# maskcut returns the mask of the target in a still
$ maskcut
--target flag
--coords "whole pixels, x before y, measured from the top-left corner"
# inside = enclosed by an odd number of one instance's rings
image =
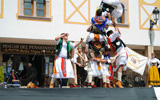
[[[145,69],[148,59],[148,58],[139,54],[127,47],[126,48],[126,49],[128,56],[127,68],[128,68],[134,71],[135,72],[139,73],[139,74],[143,75]]]

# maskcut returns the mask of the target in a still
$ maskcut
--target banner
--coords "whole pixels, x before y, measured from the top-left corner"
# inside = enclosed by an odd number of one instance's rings
[[[146,65],[146,64],[148,60],[148,58],[137,53],[127,47],[126,46],[126,50],[128,54],[128,59],[127,68],[128,68],[142,75],[143,75]]]

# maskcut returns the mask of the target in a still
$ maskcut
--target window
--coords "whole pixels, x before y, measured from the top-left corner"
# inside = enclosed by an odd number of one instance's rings
[[[123,23],[123,17],[122,16],[119,18],[117,18],[117,23]]]
[[[33,1],[31,0],[24,0],[24,15],[33,15]]]
[[[123,13],[121,17],[119,18],[117,18],[117,23],[124,23],[124,10]],[[122,4],[123,9],[124,9],[124,5]]]
[[[18,10],[18,19],[22,19],[35,20],[42,21],[40,20],[45,21],[51,21],[52,17],[51,16],[51,8],[50,10],[51,6],[50,8],[51,4],[50,5],[51,1],[52,0],[18,0],[19,5]]]
[[[3,0],[0,0],[0,18],[3,18]]]
[[[45,1],[43,0],[37,0],[37,6],[36,10],[37,12],[37,16],[44,16],[45,14]]]
[[[112,18],[112,21],[116,22],[118,26],[125,27],[129,27],[129,23],[128,20],[129,22],[128,16],[129,18],[128,11],[128,1],[127,0],[123,1],[121,0],[121,3],[124,10],[122,16],[118,18]]]

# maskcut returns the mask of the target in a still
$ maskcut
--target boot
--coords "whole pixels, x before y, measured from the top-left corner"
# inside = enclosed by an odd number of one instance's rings
[[[114,80],[112,80],[112,84],[115,89],[116,87],[116,81]]]
[[[96,85],[89,83],[88,82],[88,87],[90,87],[95,88],[96,86]]]
[[[103,86],[105,88],[107,88],[107,83],[104,83]]]
[[[109,88],[113,88],[110,84],[109,82],[108,85]]]
[[[70,89],[71,88],[78,87],[76,84],[69,84]]]
[[[114,82],[113,87],[116,88],[116,84]]]
[[[51,82],[49,88],[53,88],[54,86],[53,82],[52,84]]]
[[[122,86],[122,82],[121,81],[117,81],[116,84],[119,88],[125,88]]]
[[[97,86],[96,85],[92,85],[92,88],[96,88]]]

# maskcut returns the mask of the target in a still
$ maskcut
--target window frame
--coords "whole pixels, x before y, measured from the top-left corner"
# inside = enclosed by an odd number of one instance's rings
[[[30,1],[32,2],[26,1],[24,0],[24,4],[23,8],[24,6],[23,11],[25,11],[25,9],[30,9],[30,8],[25,8],[25,3],[31,3],[31,10],[31,15],[25,15],[25,14],[24,12],[24,16],[33,16],[33,0]]]
[[[46,7],[45,0],[42,0],[45,2],[43,3],[38,3],[36,0],[36,13],[37,17],[45,17],[46,11]],[[43,11],[43,16],[38,16],[37,14],[37,10]],[[37,4],[43,4],[43,10],[41,9],[37,9]]]
[[[44,5],[43,9],[44,7],[44,16],[37,16],[37,0],[32,0],[33,2],[33,12],[32,16],[30,15],[24,15],[24,0],[18,0],[18,13],[16,14],[17,18],[17,19],[21,20],[25,20],[40,21],[44,21],[51,22],[53,18],[51,15],[51,1],[53,0],[44,0],[45,7]]]
[[[117,21],[117,23],[122,24],[125,23],[124,10],[125,8],[123,4],[121,3],[123,8],[123,12],[121,18],[120,16],[121,22],[120,23],[116,20],[118,20],[118,18],[114,19]]]
[[[121,3],[123,7],[123,13],[121,17],[122,17],[122,23],[119,23],[117,22],[117,18],[114,18],[111,20],[117,23],[117,26],[122,27],[129,27],[129,11],[128,0],[127,1],[123,1],[121,0]]]
[[[3,19],[3,14],[4,2],[3,0],[0,0],[1,4],[0,11],[1,9],[0,13],[1,11],[0,15],[0,19]]]

